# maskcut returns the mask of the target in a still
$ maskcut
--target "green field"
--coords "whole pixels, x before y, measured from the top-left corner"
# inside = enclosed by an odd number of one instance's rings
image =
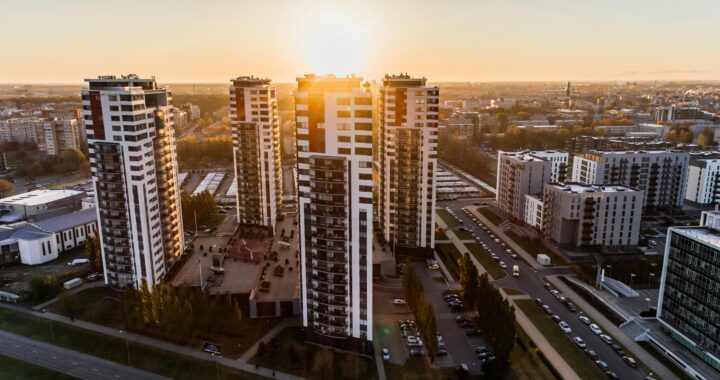
[[[492,210],[487,207],[478,207],[477,210],[491,222],[496,225],[498,225],[502,223],[503,222],[503,218],[502,218],[493,212]]]
[[[490,255],[480,244],[476,243],[472,243],[468,244],[465,244],[466,247],[470,252],[476,259],[485,269],[492,278],[496,280],[501,279],[507,276],[506,271],[500,267],[500,266]]]
[[[22,361],[6,356],[0,355],[0,379],[42,379],[65,380],[78,379],[72,376],[39,366]]]
[[[458,222],[448,211],[444,209],[440,208],[436,209],[436,214],[444,221],[448,228],[453,228],[459,226]]]
[[[359,355],[336,351],[304,342],[302,332],[299,327],[290,327],[284,329],[267,344],[265,351],[262,355],[258,354],[249,361],[265,367],[307,378],[322,379],[377,379],[377,367],[374,360]]]
[[[470,233],[469,232],[457,229],[452,230],[452,232],[453,233],[454,233],[459,240],[473,240],[474,242],[474,239]]]
[[[55,323],[8,309],[0,308],[0,329],[22,335],[29,338],[51,343],[55,345],[123,364],[127,364],[127,354],[124,340],[59,323]],[[216,369],[214,363],[184,356],[170,352],[130,342],[131,366],[147,371],[176,379],[188,379],[211,378],[216,376]],[[219,366],[220,377],[227,379],[260,379],[260,376],[223,366]]]
[[[435,239],[436,241],[441,240],[449,240],[449,239],[445,232],[438,231],[437,228],[440,228],[436,225],[435,235]]]
[[[550,257],[554,265],[563,265],[567,264],[567,260],[546,247],[542,242],[532,238],[524,238],[512,231],[507,231],[506,235],[519,245],[529,254],[534,258],[535,258],[537,254],[545,254]]]
[[[522,310],[531,321],[544,335],[549,342],[556,350],[573,368],[579,377],[583,379],[597,379],[606,378],[606,376],[582,350],[576,346],[568,336],[564,333],[559,328],[542,309],[537,306],[533,300],[514,300],[515,304]]]
[[[458,261],[462,255],[452,243],[444,243],[442,244],[436,244],[435,249],[438,255],[453,278],[453,279],[458,280],[459,278],[459,270]]]

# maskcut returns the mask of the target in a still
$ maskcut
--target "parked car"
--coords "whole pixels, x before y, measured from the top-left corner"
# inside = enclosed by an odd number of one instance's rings
[[[467,330],[466,332],[466,336],[481,336],[481,331],[476,329],[471,329],[473,330]]]
[[[420,357],[424,356],[424,352],[423,350],[419,350],[413,349],[408,352],[408,356],[411,358]]]
[[[574,337],[573,340],[577,346],[583,349],[587,348],[587,345],[581,337]]]
[[[456,368],[456,372],[458,375],[462,375],[465,376],[469,374],[469,368],[467,364],[465,363],[460,363]]]
[[[552,315],[552,312],[551,308],[547,305],[543,305],[542,307],[545,312],[549,315]]]
[[[623,359],[629,366],[633,368],[637,367],[637,362],[633,358],[628,356],[624,356]]]
[[[551,318],[555,323],[559,323],[561,322],[561,318],[557,315],[552,315]]]
[[[393,304],[396,305],[403,305],[407,304],[406,300],[402,298],[397,298],[393,299]]]
[[[611,379],[620,379],[620,377],[613,371],[608,370],[606,371],[605,372],[606,376]]]
[[[476,355],[483,353],[491,352],[491,350],[484,346],[478,346],[474,348],[474,351]]]
[[[603,334],[601,334],[600,337],[605,343],[609,345],[613,343],[613,339],[609,335]]]
[[[622,357],[625,357],[626,355],[623,349],[620,345],[616,344],[611,344],[611,347],[615,353]]]
[[[388,361],[390,358],[389,350],[387,348],[383,348],[382,351],[382,356],[383,360]]]
[[[506,269],[508,268],[508,266],[504,261],[500,261],[499,264],[501,268]]]
[[[597,360],[598,358],[598,356],[594,350],[585,349],[587,350],[583,351],[585,352],[587,356],[591,358],[593,360]]]
[[[467,317],[463,315],[460,315],[456,317],[456,323],[461,324],[459,323],[466,322],[464,321],[470,322],[470,318]]]
[[[601,335],[602,333],[602,331],[598,325],[593,323],[589,325],[589,329],[595,334],[597,335]]]
[[[538,306],[542,306],[543,304],[542,300],[541,298],[537,298],[536,297],[535,302]]]
[[[438,349],[436,353],[436,356],[439,357],[443,357],[448,356],[448,354],[447,350],[443,349]]]
[[[592,323],[590,319],[587,317],[582,315],[578,317],[581,322],[586,325],[590,325]]]
[[[562,321],[558,323],[558,325],[564,333],[569,334],[572,332],[570,327],[566,322]]]
[[[595,361],[595,363],[601,370],[605,371],[609,369],[609,367],[607,363],[599,359]]]
[[[577,312],[577,308],[576,307],[572,302],[567,302],[566,305],[569,310],[574,313]]]

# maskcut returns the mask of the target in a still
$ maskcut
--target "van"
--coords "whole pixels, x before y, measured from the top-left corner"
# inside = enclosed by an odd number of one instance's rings
[[[68,266],[77,266],[87,264],[89,263],[89,259],[75,259],[67,263]]]
[[[76,287],[82,284],[82,280],[79,278],[74,278],[72,279],[67,281],[63,283],[63,287],[68,290]]]

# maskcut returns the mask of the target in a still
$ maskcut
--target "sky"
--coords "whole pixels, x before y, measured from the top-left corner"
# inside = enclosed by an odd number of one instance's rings
[[[368,79],[379,79],[383,74],[405,72],[426,77],[431,81],[567,81],[720,80],[720,26],[716,17],[720,12],[720,0],[667,0],[397,0],[329,1],[237,0],[175,1],[27,0],[4,2],[0,16],[0,83],[76,83],[98,75],[136,73],[142,76],[155,75],[160,82],[223,82],[240,75],[253,75],[270,78],[277,82],[288,82],[305,73],[357,74]]]

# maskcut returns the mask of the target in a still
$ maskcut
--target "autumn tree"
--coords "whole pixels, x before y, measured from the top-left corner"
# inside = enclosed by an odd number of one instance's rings
[[[86,255],[94,271],[99,272],[103,270],[102,266],[101,249],[99,241],[97,235],[91,235],[93,236],[88,236],[85,242],[85,249]]]
[[[15,191],[15,187],[14,184],[4,179],[0,179],[0,198],[3,198],[9,196]]]

